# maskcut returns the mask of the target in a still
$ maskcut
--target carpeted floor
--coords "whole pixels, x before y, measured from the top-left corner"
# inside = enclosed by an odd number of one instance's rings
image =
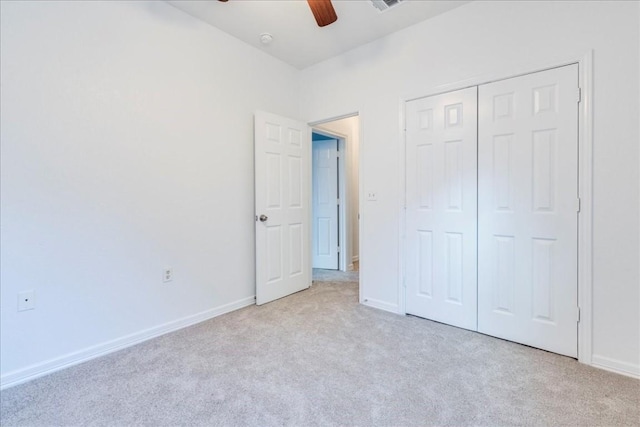
[[[330,281],[337,282],[358,282],[359,278],[359,262],[355,262],[353,265],[354,269],[350,271],[346,271],[321,269],[313,269],[313,282],[326,282]]]
[[[252,306],[84,364],[2,391],[0,417],[2,426],[30,425],[161,426],[196,425],[204,426],[295,426],[554,425],[596,426],[640,425],[640,381],[581,365],[575,360],[418,318],[399,316],[357,304],[357,282],[318,282],[310,289],[260,307]]]

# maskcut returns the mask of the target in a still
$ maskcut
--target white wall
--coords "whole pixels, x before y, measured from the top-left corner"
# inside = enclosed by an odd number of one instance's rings
[[[347,182],[348,212],[347,214],[349,223],[348,228],[349,232],[348,241],[348,263],[359,260],[359,226],[358,222],[359,206],[359,147],[360,143],[359,138],[359,116],[354,116],[321,124],[313,128],[322,129],[335,134],[346,136],[346,154]]]
[[[1,175],[1,372],[4,385],[175,327],[254,302],[253,111],[259,109],[294,117],[299,115],[296,82],[298,71],[162,2],[1,2]],[[17,293],[28,288],[37,291],[37,309],[17,313]],[[173,266],[175,279],[170,283],[161,283],[163,267]]]
[[[400,189],[400,99],[420,96],[439,85],[534,64],[554,62],[595,50],[594,233],[594,361],[640,373],[639,210],[639,107],[637,99],[640,47],[638,2],[475,2],[300,72],[160,2],[0,2],[1,82],[0,102],[1,182],[0,368],[3,385],[250,302],[254,293],[252,112],[257,109],[315,121],[359,110],[362,129],[362,189],[377,191],[378,201],[362,203],[362,284],[368,304],[391,310],[398,309]],[[17,293],[30,288],[37,292],[37,310],[16,313]],[[164,266],[173,266],[175,278],[169,285],[160,282]]]
[[[579,57],[594,49],[594,174],[593,361],[602,366],[640,376],[639,213],[638,184],[639,120],[639,4],[635,2],[474,2],[302,71],[302,116],[312,121],[349,111],[360,111],[362,131],[361,179],[364,191],[377,191],[378,201],[363,203],[361,214],[361,289],[367,304],[394,311],[399,309],[399,229],[401,194],[401,136],[399,120],[401,100],[421,96],[438,86],[525,67],[539,67]]]

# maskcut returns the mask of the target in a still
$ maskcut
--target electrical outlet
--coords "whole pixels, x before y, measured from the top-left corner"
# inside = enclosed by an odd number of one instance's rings
[[[163,271],[163,283],[170,282],[173,280],[173,270],[170,266],[169,268],[165,268]]]
[[[368,191],[367,194],[367,200],[370,201],[377,201],[377,192],[373,191]]]
[[[18,311],[24,311],[31,310],[35,309],[35,290],[29,290],[27,291],[23,291],[18,294]]]

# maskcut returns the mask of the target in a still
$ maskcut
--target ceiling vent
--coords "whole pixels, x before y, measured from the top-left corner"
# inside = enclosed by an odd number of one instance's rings
[[[371,1],[376,8],[380,11],[385,11],[393,7],[398,5],[404,1],[405,0],[371,0]]]

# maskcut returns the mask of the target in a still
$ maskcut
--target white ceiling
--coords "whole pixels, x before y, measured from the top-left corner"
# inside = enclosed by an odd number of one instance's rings
[[[324,28],[318,27],[310,10],[306,0],[230,0],[225,3],[215,0],[196,1],[184,0],[172,0],[168,3],[297,68],[302,69],[396,31],[445,12],[470,1],[406,0],[402,3],[384,12],[378,11],[369,0],[332,0],[339,20]],[[260,41],[260,35],[265,32],[273,35],[272,43],[265,46]]]

